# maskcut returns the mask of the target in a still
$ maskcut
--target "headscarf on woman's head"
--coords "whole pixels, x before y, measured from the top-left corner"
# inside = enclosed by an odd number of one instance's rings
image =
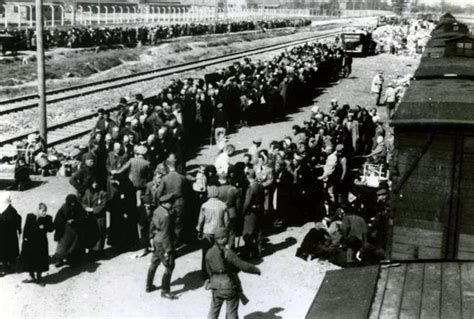
[[[78,203],[78,200],[76,195],[72,194],[68,194],[66,197],[65,202],[66,206],[72,206],[73,202],[74,204]]]
[[[7,191],[1,191],[0,194],[0,213],[3,213],[7,207],[11,204],[11,193]]]

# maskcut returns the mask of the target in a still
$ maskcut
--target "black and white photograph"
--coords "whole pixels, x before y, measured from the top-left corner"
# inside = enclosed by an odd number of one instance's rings
[[[393,319],[404,318],[474,319],[474,0],[0,0],[0,318],[314,319]]]

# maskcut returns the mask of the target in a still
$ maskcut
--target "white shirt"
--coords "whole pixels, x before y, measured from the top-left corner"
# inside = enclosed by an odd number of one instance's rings
[[[225,152],[221,152],[216,159],[215,164],[216,169],[218,174],[225,173],[227,173],[229,165],[229,157],[227,153]]]

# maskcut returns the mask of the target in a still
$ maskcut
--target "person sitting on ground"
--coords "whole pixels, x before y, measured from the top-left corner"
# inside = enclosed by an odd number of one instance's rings
[[[303,259],[307,262],[308,256],[311,260],[317,258],[325,258],[325,243],[327,242],[329,235],[327,230],[327,226],[321,222],[317,222],[314,228],[310,229],[310,230],[304,238],[299,248],[297,249],[296,256]]]

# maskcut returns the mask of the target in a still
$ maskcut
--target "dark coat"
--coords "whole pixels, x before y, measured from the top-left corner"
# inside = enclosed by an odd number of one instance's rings
[[[93,180],[96,179],[96,170],[93,168],[85,166],[83,166],[71,177],[69,182],[77,191],[81,196],[85,193],[86,189],[91,185]]]
[[[85,220],[85,231],[84,233],[85,247],[91,248],[92,247],[97,247],[99,240],[105,236],[106,226],[106,213],[105,215],[107,200],[107,193],[101,190],[94,191],[91,189],[87,189],[82,199],[82,205],[86,208],[92,208],[92,212],[88,213]]]
[[[138,216],[136,204],[136,193],[130,181],[126,178],[120,178],[120,184],[108,204],[107,210],[111,213],[110,220],[109,245],[121,248],[129,248],[134,245],[138,238],[138,231],[137,226]]]
[[[229,184],[223,184],[218,187],[218,198],[226,204],[230,219],[231,218],[238,218],[238,213],[237,209],[241,206],[240,202],[241,200],[239,192],[236,187]]]
[[[244,217],[244,222],[242,234],[243,236],[248,235],[254,235],[259,229],[259,218],[263,210],[264,197],[264,193],[263,188],[260,184],[253,180],[249,185],[247,189],[244,203],[243,207]]]
[[[14,262],[19,254],[19,244],[18,237],[21,232],[21,216],[17,213],[16,209],[9,205],[0,215],[0,261],[5,262]]]
[[[49,215],[42,217],[38,217],[34,214],[31,213],[27,215],[23,233],[23,240],[20,260],[25,271],[32,272],[44,272],[49,270],[49,254],[47,233],[54,230],[53,218]]]
[[[66,258],[72,255],[80,255],[83,250],[83,234],[85,218],[85,213],[81,205],[77,200],[76,195],[67,195],[65,203],[59,210],[54,220],[55,231],[54,238],[58,243],[56,254],[59,258]],[[70,223],[67,221],[71,220]]]

